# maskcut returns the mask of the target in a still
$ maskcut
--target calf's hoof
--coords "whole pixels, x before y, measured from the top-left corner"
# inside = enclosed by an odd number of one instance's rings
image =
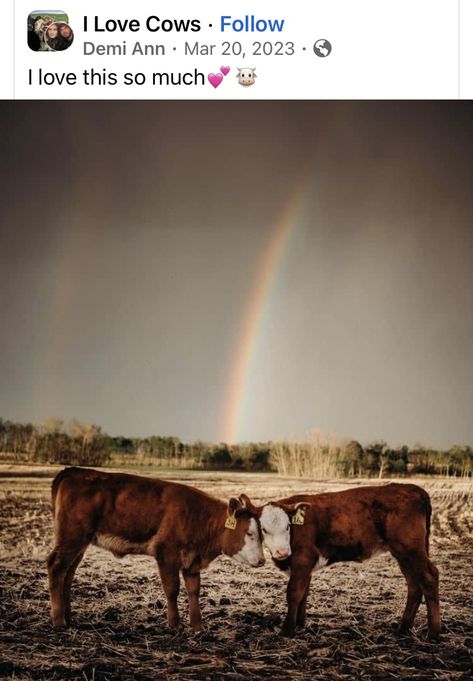
[[[439,642],[441,633],[440,630],[429,630],[428,635],[428,640],[435,643]]]
[[[396,631],[397,635],[401,636],[405,636],[410,635],[411,631],[411,625],[404,623],[401,622],[397,628]]]
[[[292,626],[283,625],[283,626],[280,631],[280,635],[284,637],[291,638],[295,636],[295,630]]]
[[[193,624],[191,622],[191,627],[196,634],[205,630],[205,628],[202,622],[201,622]]]

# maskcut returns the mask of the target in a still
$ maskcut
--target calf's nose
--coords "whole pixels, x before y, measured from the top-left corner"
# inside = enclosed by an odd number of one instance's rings
[[[279,551],[279,550],[275,552],[275,558],[279,560],[282,560],[286,558],[290,555],[288,551]]]

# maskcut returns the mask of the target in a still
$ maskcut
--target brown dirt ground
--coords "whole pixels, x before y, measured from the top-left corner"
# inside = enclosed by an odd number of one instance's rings
[[[13,469],[8,477],[0,477],[0,678],[97,681],[117,679],[140,681],[146,679],[271,679],[275,680],[302,679],[473,679],[473,488],[471,482],[418,480],[431,494],[434,511],[431,554],[441,573],[441,606],[444,630],[441,642],[433,645],[425,640],[426,614],[422,605],[411,637],[398,638],[394,630],[403,608],[407,588],[394,560],[385,554],[363,564],[338,564],[316,574],[308,601],[308,627],[293,639],[280,638],[278,631],[285,608],[285,578],[269,561],[262,570],[245,569],[222,557],[203,573],[201,603],[207,630],[195,635],[186,624],[172,634],[166,627],[164,599],[153,559],[145,557],[127,557],[120,561],[100,549],[90,548],[78,571],[73,588],[74,627],[64,633],[55,633],[50,626],[45,558],[53,540],[49,495],[50,477],[18,477]],[[362,482],[326,482],[286,479],[271,475],[178,472],[166,478],[183,480],[223,498],[246,491],[257,503],[294,492],[335,490]],[[179,598],[183,621],[187,621],[187,606],[184,591]],[[50,476],[54,471],[45,469],[42,474]]]

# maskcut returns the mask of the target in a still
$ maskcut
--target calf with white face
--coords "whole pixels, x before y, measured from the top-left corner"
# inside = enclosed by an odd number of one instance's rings
[[[287,613],[280,633],[289,636],[294,635],[296,628],[305,626],[306,606],[313,571],[341,562],[362,562],[381,552],[390,552],[397,560],[408,585],[407,603],[398,630],[404,636],[412,626],[423,597],[427,606],[429,637],[433,640],[438,639],[441,629],[438,588],[438,570],[429,557],[429,536],[432,508],[429,495],[417,485],[392,483],[384,486],[362,487],[313,495],[301,494],[273,502],[255,509],[264,540],[278,568],[290,573],[287,589]]]
[[[73,467],[62,470],[54,480],[52,486],[55,544],[48,557],[48,571],[52,620],[55,628],[69,627],[71,616],[70,591],[75,571],[89,545],[94,545],[110,551],[119,558],[128,554],[152,556],[156,560],[167,602],[168,625],[172,628],[177,627],[180,621],[177,603],[181,573],[188,593],[190,624],[195,631],[200,631],[203,626],[199,602],[200,572],[222,553],[238,562],[255,568],[264,564],[261,531],[259,525],[260,512],[249,500],[247,505],[232,497],[227,504],[192,487],[159,479],[121,473],[111,473],[90,469]]]

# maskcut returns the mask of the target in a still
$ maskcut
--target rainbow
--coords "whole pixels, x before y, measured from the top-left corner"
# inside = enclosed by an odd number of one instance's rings
[[[249,382],[259,340],[262,335],[265,311],[271,296],[275,281],[279,273],[281,262],[291,236],[299,223],[304,201],[315,177],[317,161],[330,150],[331,142],[340,122],[344,120],[349,112],[350,104],[346,102],[331,109],[329,118],[319,120],[320,135],[311,141],[312,153],[308,156],[289,196],[280,218],[272,231],[269,241],[257,269],[257,280],[244,311],[242,327],[233,361],[231,367],[227,393],[224,400],[224,408],[222,434],[222,441],[230,444],[237,442],[245,409],[246,398],[249,393]]]
[[[66,366],[68,356],[77,334],[75,325],[80,317],[79,310],[90,273],[100,258],[102,244],[100,231],[90,224],[90,218],[84,216],[84,211],[93,210],[97,200],[91,192],[90,178],[95,176],[94,158],[90,161],[79,154],[83,146],[78,143],[78,157],[75,164],[76,171],[71,173],[71,183],[66,227],[61,233],[61,241],[57,244],[58,252],[56,261],[51,267],[48,289],[50,291],[48,308],[45,317],[45,330],[43,352],[39,353],[38,372],[44,379],[38,383],[36,396],[37,412],[43,418],[59,415],[64,410],[63,397],[61,393],[59,376]],[[84,129],[84,137],[89,132],[89,128]],[[84,127],[88,122],[81,120]]]
[[[290,194],[281,216],[272,231],[269,242],[257,267],[258,277],[244,312],[242,329],[237,346],[237,350],[231,370],[223,420],[222,442],[236,443],[244,411],[245,397],[248,393],[251,370],[262,330],[264,313],[267,306],[282,259],[290,238],[296,227],[309,180],[309,173],[304,173]]]

